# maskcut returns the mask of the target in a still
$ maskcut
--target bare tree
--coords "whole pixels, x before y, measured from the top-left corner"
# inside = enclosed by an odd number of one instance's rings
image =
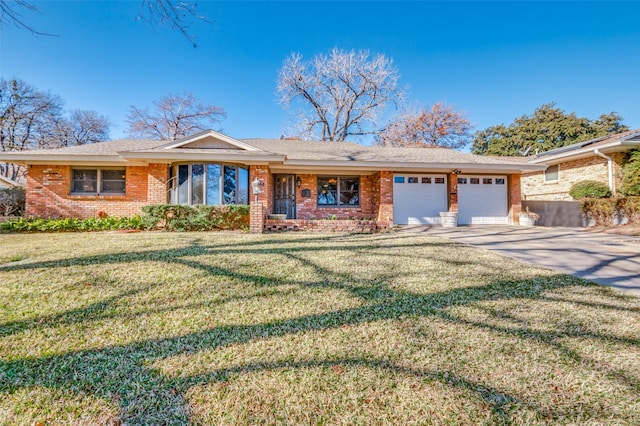
[[[108,139],[109,123],[107,119],[92,111],[73,110],[67,117],[63,108],[63,102],[60,97],[37,89],[21,80],[8,80],[0,79],[0,151],[21,151],[31,149],[61,147],[101,141]],[[0,174],[15,180],[21,179],[25,172],[25,168],[9,163],[0,163]]]
[[[363,136],[377,133],[376,120],[388,105],[397,103],[403,96],[397,84],[399,75],[391,60],[381,54],[372,56],[368,51],[345,51],[335,48],[327,55],[318,55],[309,61],[304,61],[301,54],[295,53],[285,60],[278,77],[277,90],[280,97],[279,101],[287,108],[294,102],[298,102],[301,107],[297,121],[300,128],[299,136],[306,138],[314,137],[326,141],[343,141],[352,136]]]
[[[195,2],[180,0],[141,0],[141,9],[138,19],[146,22],[152,26],[168,26],[172,29],[177,30],[181,33],[196,47],[195,39],[189,30],[194,19],[208,22],[205,16],[200,13]],[[27,30],[35,35],[55,35],[48,33],[39,31],[29,24],[27,19],[22,15],[26,12],[34,12],[38,10],[33,1],[25,0],[0,0],[0,29],[11,23],[18,28]]]
[[[473,126],[463,113],[455,110],[454,108],[443,103],[436,103],[429,109],[421,109],[417,112],[404,114],[389,124],[377,137],[377,144],[384,146],[419,147],[433,147],[438,146],[450,148],[462,148],[468,144],[470,137],[469,133]]]
[[[129,136],[133,138],[142,139],[148,138],[166,140],[175,140],[187,136],[196,132],[208,129],[226,116],[224,108],[213,105],[206,105],[199,102],[192,93],[185,93],[181,95],[171,94],[153,102],[154,107],[151,113],[148,107],[138,108],[131,105],[127,121],[129,125]]]
[[[20,80],[2,80],[0,82],[0,151],[17,151],[38,148],[50,130],[53,122],[53,118],[61,116],[62,110],[62,102],[59,97],[40,91]],[[0,173],[4,176],[16,180],[22,177],[25,171],[23,167],[3,162],[0,166]]]
[[[68,117],[60,117],[55,123],[51,137],[51,141],[54,146],[70,146],[83,145],[107,140],[109,137],[109,131],[110,123],[108,119],[94,111],[82,110],[73,110]]]

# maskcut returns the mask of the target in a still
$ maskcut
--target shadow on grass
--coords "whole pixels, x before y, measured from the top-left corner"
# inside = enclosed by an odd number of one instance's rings
[[[406,317],[432,318],[549,345],[564,354],[570,362],[578,362],[600,371],[606,367],[586,359],[561,343],[563,338],[574,337],[638,346],[640,341],[573,329],[549,332],[536,331],[526,327],[508,328],[458,317],[446,311],[449,307],[491,300],[526,299],[544,299],[546,291],[568,286],[590,286],[588,282],[563,275],[549,276],[540,279],[495,281],[483,286],[460,288],[428,294],[419,294],[392,288],[387,283],[403,271],[391,271],[377,275],[375,280],[358,281],[358,277],[351,273],[333,271],[301,254],[317,251],[342,251],[355,253],[394,247],[405,249],[424,245],[409,238],[397,236],[336,238],[335,242],[350,243],[341,247],[313,245],[317,242],[327,243],[327,238],[308,238],[296,247],[287,247],[291,239],[246,242],[227,245],[193,245],[187,248],[118,253],[113,255],[80,257],[67,260],[3,266],[0,271],[63,267],[73,265],[118,264],[141,261],[153,261],[199,269],[209,274],[232,277],[255,285],[295,284],[304,287],[314,286],[348,291],[362,301],[361,306],[257,324],[221,326],[185,335],[39,357],[0,361],[0,392],[9,393],[22,389],[38,386],[79,394],[89,394],[119,406],[119,419],[126,424],[180,424],[189,422],[189,408],[183,395],[195,384],[227,380],[230,374],[273,369],[340,365],[361,366],[398,372],[467,392],[490,406],[494,423],[510,423],[510,412],[520,407],[535,410],[541,418],[554,417],[554,413],[494,387],[460,377],[449,371],[410,369],[381,360],[350,359],[334,360],[312,360],[288,363],[247,364],[240,367],[187,378],[170,378],[148,367],[154,361],[178,355],[186,355],[264,339]],[[313,269],[322,280],[273,282],[249,271],[236,271],[206,264],[200,257],[217,253],[251,255],[276,253]],[[109,307],[119,300],[152,289],[148,286],[122,292],[97,303],[60,314],[0,325],[0,336],[6,336],[38,326],[43,320],[48,325],[73,324],[109,317]],[[638,379],[627,373],[611,369],[606,373],[631,388],[638,387]],[[433,239],[433,250],[457,244]],[[494,316],[505,316],[503,312],[494,312]]]

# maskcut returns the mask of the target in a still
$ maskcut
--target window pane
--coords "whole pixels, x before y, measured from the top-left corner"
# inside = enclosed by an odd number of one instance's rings
[[[359,178],[354,178],[344,177],[340,179],[340,205],[359,205]],[[413,178],[417,182],[417,178]]]
[[[191,164],[192,172],[191,170],[192,186],[192,198],[191,203],[192,205],[203,204],[204,202],[204,164]]]
[[[236,166],[224,166],[224,193],[223,204],[236,204]]]
[[[249,203],[249,174],[248,169],[240,167],[238,169],[238,182],[237,187],[238,197],[237,204],[248,205]]]
[[[402,176],[395,176],[394,179],[394,183],[403,183],[405,182],[405,178]]]
[[[216,164],[207,164],[207,178],[206,187],[207,195],[206,200],[208,205],[220,205],[220,165]]]
[[[337,177],[318,177],[317,181],[318,187],[318,192],[317,205],[337,205]]]
[[[550,166],[545,170],[544,175],[544,180],[547,182],[553,181],[557,181],[558,179],[558,167],[559,166],[555,165],[554,166]]]
[[[72,172],[72,192],[82,192],[97,193],[97,170],[89,170],[73,169]]]
[[[123,168],[119,170],[101,170],[101,186],[102,184],[101,192],[106,193],[113,193],[124,194],[126,187],[126,172]]]
[[[189,200],[188,195],[188,165],[180,165],[178,168],[178,204],[188,204]]]

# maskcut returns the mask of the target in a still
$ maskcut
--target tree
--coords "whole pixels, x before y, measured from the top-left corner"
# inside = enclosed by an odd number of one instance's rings
[[[141,9],[138,19],[146,22],[153,26],[158,25],[163,26],[165,25],[180,32],[196,47],[195,40],[189,31],[193,19],[207,21],[206,17],[200,13],[195,2],[180,0],[141,0]],[[33,12],[38,10],[33,1],[23,0],[0,0],[0,29],[10,24],[30,32],[35,35],[55,35],[48,33],[39,31],[29,24],[23,15],[26,12]]]
[[[640,196],[640,149],[634,149],[628,153],[628,159],[622,170],[623,177],[620,193],[625,196]]]
[[[185,137],[196,132],[208,129],[226,116],[224,108],[213,105],[205,105],[199,102],[192,93],[185,93],[181,95],[171,94],[153,102],[154,108],[151,113],[148,107],[138,108],[131,105],[127,121],[129,125],[129,134],[131,138],[142,139],[147,138],[165,140],[174,140]]]
[[[433,147],[438,146],[457,149],[462,148],[468,144],[472,125],[463,113],[454,110],[454,108],[443,103],[436,103],[429,109],[421,109],[415,113],[409,113],[401,116],[389,124],[376,138],[379,145],[386,146],[415,147]]]
[[[103,141],[109,139],[109,130],[110,124],[108,119],[94,111],[76,110],[72,110],[69,117],[60,117],[55,123],[55,127],[52,136],[52,141],[55,146],[70,146],[83,145]]]
[[[0,151],[19,151],[31,149],[59,147],[100,141],[108,139],[109,127],[108,120],[94,112],[77,110],[66,116],[63,107],[63,102],[60,97],[46,92],[41,91],[21,80],[8,80],[0,79]],[[25,169],[14,164],[2,163],[0,167],[0,174],[16,181],[24,175]]]
[[[614,112],[603,114],[597,119],[592,121],[587,118],[577,117],[575,113],[566,114],[553,103],[548,103],[537,108],[531,116],[524,115],[515,119],[513,123],[507,126],[503,124],[493,126],[475,133],[472,148],[472,153],[482,155],[507,155],[515,156],[538,151],[545,151],[579,142],[628,130],[628,127],[622,124],[623,118]]]
[[[397,85],[399,75],[391,60],[381,54],[372,55],[367,51],[346,51],[335,48],[327,55],[317,55],[309,61],[304,61],[301,54],[295,53],[285,60],[278,77],[277,88],[280,103],[286,108],[296,101],[301,107],[297,121],[299,137],[308,138],[314,137],[324,141],[343,141],[352,136],[376,134],[380,131],[376,126],[376,120],[388,105],[397,103],[403,96]]]

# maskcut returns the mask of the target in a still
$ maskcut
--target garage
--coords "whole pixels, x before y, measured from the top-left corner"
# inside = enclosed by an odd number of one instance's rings
[[[458,223],[462,225],[477,224],[508,224],[508,188],[506,176],[466,175],[459,175],[457,188],[458,196],[458,206],[459,212],[458,219]]]
[[[420,224],[440,224],[439,212],[448,211],[447,191],[446,176],[434,174],[395,174],[393,186],[394,210],[394,224],[401,224],[415,225]]]

